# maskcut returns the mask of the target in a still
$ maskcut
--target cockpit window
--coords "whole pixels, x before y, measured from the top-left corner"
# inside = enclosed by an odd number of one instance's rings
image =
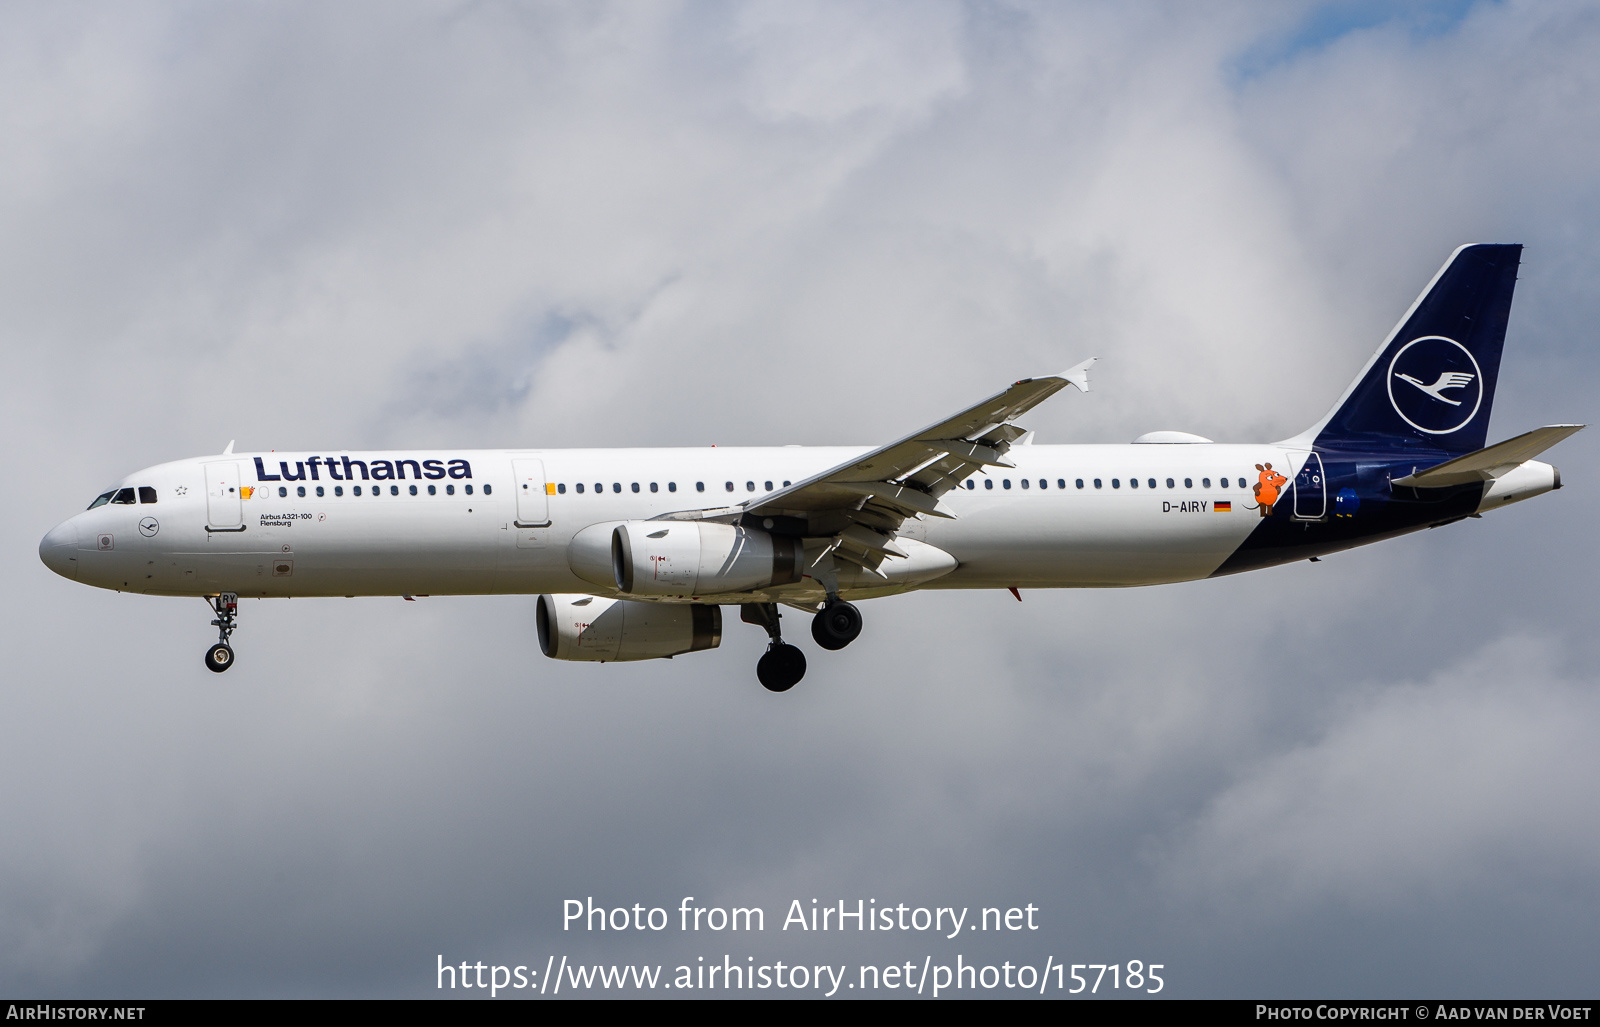
[[[157,502],[157,494],[155,488],[146,486],[138,488],[139,503],[144,504],[153,504]]]
[[[130,505],[135,503],[135,490],[130,487],[118,490],[110,501],[114,504],[123,504]]]
[[[106,504],[110,501],[115,494],[115,490],[100,495],[95,499],[87,509],[91,510]]]

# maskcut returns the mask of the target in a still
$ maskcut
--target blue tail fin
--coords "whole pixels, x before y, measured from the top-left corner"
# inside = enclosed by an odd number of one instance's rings
[[[1319,449],[1354,450],[1371,453],[1472,452],[1484,446],[1520,256],[1521,245],[1472,244],[1457,248],[1324,422],[1307,432]]]

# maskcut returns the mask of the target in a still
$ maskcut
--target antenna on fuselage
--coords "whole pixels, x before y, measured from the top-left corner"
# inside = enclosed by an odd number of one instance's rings
[[[229,456],[233,454],[234,445],[236,440],[231,440],[221,455],[225,456]]]

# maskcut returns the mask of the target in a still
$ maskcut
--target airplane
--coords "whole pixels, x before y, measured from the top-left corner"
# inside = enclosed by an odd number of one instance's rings
[[[1222,444],[1185,432],[1153,431],[1126,445],[1036,445],[1017,419],[1068,385],[1087,393],[1092,359],[1060,374],[1024,379],[960,412],[881,447],[672,448],[358,452],[225,452],[157,465],[129,475],[43,537],[40,559],[63,577],[114,591],[207,598],[220,634],[204,664],[217,673],[231,668],[239,598],[537,594],[534,626],[541,651],[553,659],[602,663],[674,657],[719,646],[724,605],[770,636],[756,676],[771,692],[790,690],[806,673],[806,656],[781,633],[781,608],[804,613],[822,650],[842,650],[863,631],[858,601],[922,589],[1027,589],[1151,585],[1220,576],[1308,559],[1479,515],[1562,487],[1558,468],[1533,458],[1585,426],[1558,423],[1484,446],[1522,246],[1472,243],[1456,249],[1327,415],[1293,438],[1270,444]]]

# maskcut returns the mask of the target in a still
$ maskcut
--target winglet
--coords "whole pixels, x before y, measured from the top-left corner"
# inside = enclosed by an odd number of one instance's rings
[[[231,440],[221,455],[226,456],[232,456],[234,447],[236,440]]]
[[[1092,357],[1057,376],[1064,379],[1083,393],[1090,391],[1088,372],[1089,368],[1096,363],[1097,358]]]

